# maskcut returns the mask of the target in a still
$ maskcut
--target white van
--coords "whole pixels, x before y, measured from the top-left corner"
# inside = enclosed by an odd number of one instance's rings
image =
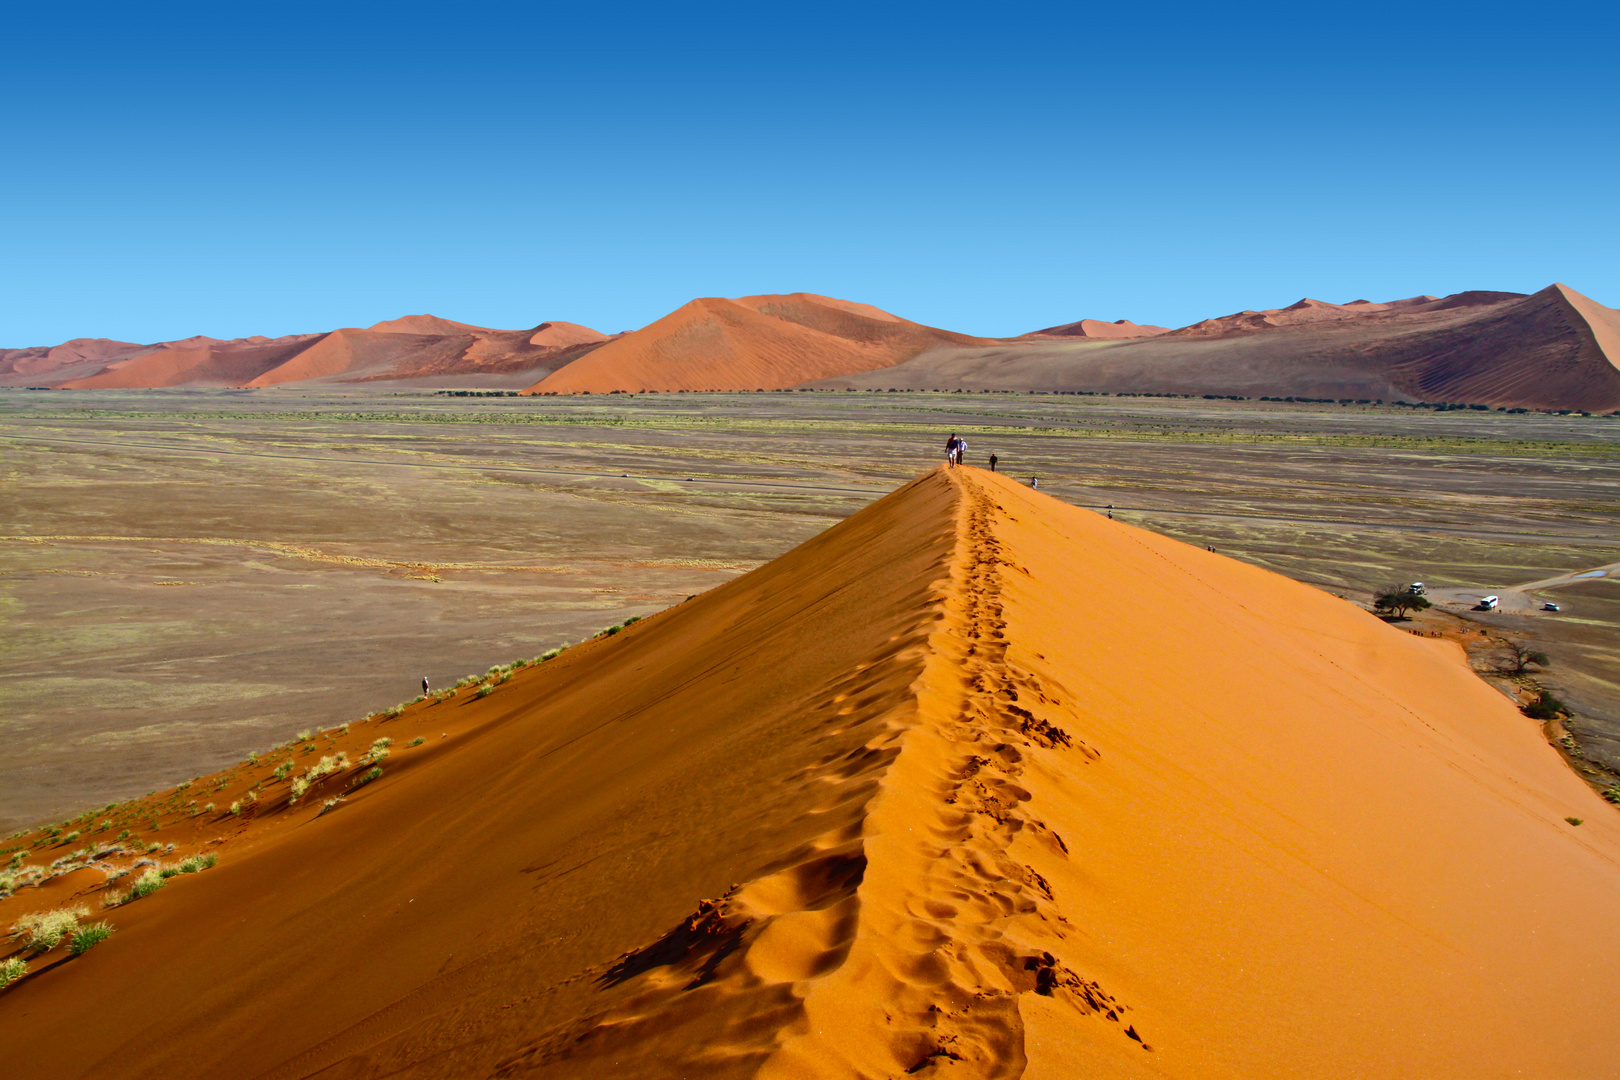
[[[1490,611],[1497,610],[1499,606],[1499,597],[1495,595],[1489,595],[1482,598],[1477,605],[1476,610]]]
[[[1425,584],[1419,581],[1411,583],[1408,588],[1409,593],[1415,595],[1424,595],[1425,591]]]

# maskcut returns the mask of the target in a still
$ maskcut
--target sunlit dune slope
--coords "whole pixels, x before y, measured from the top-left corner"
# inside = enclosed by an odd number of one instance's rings
[[[983,344],[987,341],[910,322],[871,306],[804,293],[695,300],[652,324],[609,343],[535,384],[531,392],[550,393],[780,389],[806,382],[889,367],[934,347]]]
[[[1092,1078],[1607,1077],[1617,1008],[1608,987],[1620,953],[1620,831],[1613,811],[1566,768],[1532,723],[1468,670],[1453,646],[1408,635],[1317,589],[1060,503],[994,474],[962,469],[932,472],[769,565],[613,636],[575,648],[494,688],[354,727],[350,740],[428,735],[325,817],[315,807],[351,781],[338,777],[290,811],[273,783],[253,821],[219,825],[221,865],[112,912],[118,934],[83,957],[41,969],[0,995],[0,1042],[25,1076],[1088,1077]],[[26,911],[27,889],[0,916]]]

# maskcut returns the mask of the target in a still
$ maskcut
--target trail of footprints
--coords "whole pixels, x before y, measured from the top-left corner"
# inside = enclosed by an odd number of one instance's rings
[[[1030,791],[1019,783],[1027,750],[1036,746],[1099,757],[1098,752],[1036,713],[1040,705],[1059,703],[1039,676],[1010,664],[1001,594],[1004,572],[1025,572],[1007,558],[992,521],[996,505],[969,481],[964,483],[967,517],[963,538],[965,579],[958,582],[964,692],[958,716],[941,724],[939,733],[959,753],[955,762],[936,782],[937,804],[944,809],[934,830],[939,847],[918,890],[946,938],[931,950],[944,960],[949,985],[967,991],[959,1003],[934,1004],[934,1045],[910,1071],[914,1074],[962,1077],[1014,1077],[1023,1073],[1022,1025],[1017,1016],[1016,995],[1029,992],[1060,998],[1079,1010],[1119,1024],[1122,1034],[1149,1049],[1124,1016],[1127,1009],[1095,982],[1074,973],[1049,952],[1022,955],[1006,933],[1010,917],[1035,916],[1061,927],[1067,924],[1047,879],[1009,854],[1015,836],[1026,830],[1066,859],[1069,852],[1061,837],[1029,813]]]

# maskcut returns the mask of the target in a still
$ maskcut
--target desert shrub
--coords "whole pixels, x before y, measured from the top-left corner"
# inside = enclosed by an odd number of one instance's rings
[[[601,632],[601,636],[607,636],[609,637],[617,634],[623,627],[619,625],[614,625],[607,628]]]
[[[228,812],[233,816],[237,816],[241,813],[242,804],[240,800],[232,802]]]
[[[396,718],[404,713],[405,707],[402,705],[397,705],[389,710],[384,714],[390,718]]]
[[[295,737],[295,741],[301,743],[306,742],[310,739],[312,732],[306,728],[305,730],[298,732]]]
[[[408,747],[413,747],[421,745],[425,742],[425,738],[420,736],[419,736],[408,744]]]
[[[247,759],[247,763],[252,766],[257,764],[259,755],[255,752],[250,752]]]
[[[117,839],[119,840],[123,840],[127,839],[130,835],[130,831],[128,829],[124,829],[119,835]]]
[[[66,936],[78,928],[79,920],[89,914],[88,909],[83,907],[57,909],[25,915],[13,927],[13,937],[25,937],[24,947],[37,952],[43,952],[53,948]]]
[[[70,935],[68,948],[71,955],[78,956],[111,936],[114,930],[109,924],[102,922],[77,928]]]
[[[524,659],[519,659],[514,661],[513,661],[510,667],[515,669],[527,666],[531,661]]]
[[[289,802],[296,803],[303,795],[307,791],[310,784],[309,780],[302,776],[296,778],[292,781],[291,786]]]
[[[1612,786],[1607,788],[1601,793],[1603,798],[1612,804],[1620,804],[1620,786]]]
[[[27,973],[28,967],[27,963],[20,959],[12,958],[0,961],[0,989],[6,988]]]
[[[350,723],[344,723],[337,729],[338,735],[347,735],[350,730]]]
[[[134,899],[143,898],[161,889],[166,883],[167,877],[156,867],[150,867],[133,884],[129,898]]]
[[[488,696],[494,689],[494,685],[490,683],[485,683],[480,685],[474,697],[481,698]]]
[[[62,842],[66,843],[70,843],[76,840],[81,836],[81,831],[75,830],[62,838]]]
[[[104,819],[97,824],[95,831],[103,831],[111,827],[113,823],[110,819]]]
[[[177,791],[183,791],[187,789],[191,786],[191,781],[180,782],[176,787]]]
[[[278,780],[282,779],[293,770],[294,764],[290,759],[276,768],[272,774],[274,779]]]
[[[214,803],[210,802],[203,807],[203,812],[208,813],[214,812],[216,807]]]
[[[1584,819],[1570,816],[1564,819],[1567,823],[1573,826],[1579,826],[1584,823]]]
[[[217,855],[210,853],[190,856],[178,863],[177,872],[183,874],[195,873],[213,867],[217,862]]]
[[[1541,720],[1550,720],[1558,717],[1567,711],[1564,703],[1549,692],[1544,690],[1539,693],[1537,700],[1522,707],[1521,711],[1530,718]]]
[[[556,647],[542,654],[539,660],[544,662],[554,658],[564,651],[564,647]]]
[[[626,620],[624,625],[628,626],[636,622],[640,621],[641,616],[632,616]]]
[[[383,774],[383,769],[379,766],[374,766],[358,780],[359,785],[364,785],[379,779]]]

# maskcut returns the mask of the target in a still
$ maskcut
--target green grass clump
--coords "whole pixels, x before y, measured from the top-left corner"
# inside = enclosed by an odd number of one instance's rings
[[[292,779],[289,803],[296,803],[304,794],[308,789],[310,785],[310,781],[303,776]]]
[[[359,779],[358,784],[363,786],[382,777],[383,771],[380,766],[375,766]]]
[[[12,958],[0,961],[0,989],[6,988],[27,973],[28,967],[27,963],[20,959]]]
[[[132,900],[146,897],[162,888],[166,883],[168,876],[156,867],[147,869],[134,883],[128,898]]]
[[[274,770],[273,775],[274,780],[281,780],[294,769],[294,763],[290,760],[288,760]]]
[[[184,874],[195,873],[205,869],[212,868],[218,861],[217,855],[211,853],[194,855],[182,860],[178,865],[178,872]]]
[[[62,843],[70,843],[76,840],[81,836],[81,831],[75,830],[62,838]]]
[[[113,823],[111,819],[104,819],[97,824],[95,831],[104,831],[112,826]]]
[[[419,736],[407,745],[411,747],[422,745],[425,741],[424,737]]]
[[[112,935],[113,929],[109,924],[102,922],[77,928],[70,936],[68,948],[71,955],[79,956]]]
[[[1620,786],[1612,786],[1607,788],[1601,793],[1603,798],[1612,804],[1620,804]]]
[[[13,927],[12,936],[25,938],[24,946],[36,952],[44,952],[57,946],[64,937],[78,928],[79,920],[89,914],[88,908],[76,907],[35,913],[21,917]]]
[[[494,691],[494,685],[490,683],[480,685],[474,696],[480,699],[487,696]]]
[[[126,839],[130,836],[130,832],[128,829],[124,829],[119,835],[117,839],[121,841]]]
[[[305,730],[298,732],[295,737],[295,741],[301,743],[308,742],[312,733],[309,729],[305,729]]]

